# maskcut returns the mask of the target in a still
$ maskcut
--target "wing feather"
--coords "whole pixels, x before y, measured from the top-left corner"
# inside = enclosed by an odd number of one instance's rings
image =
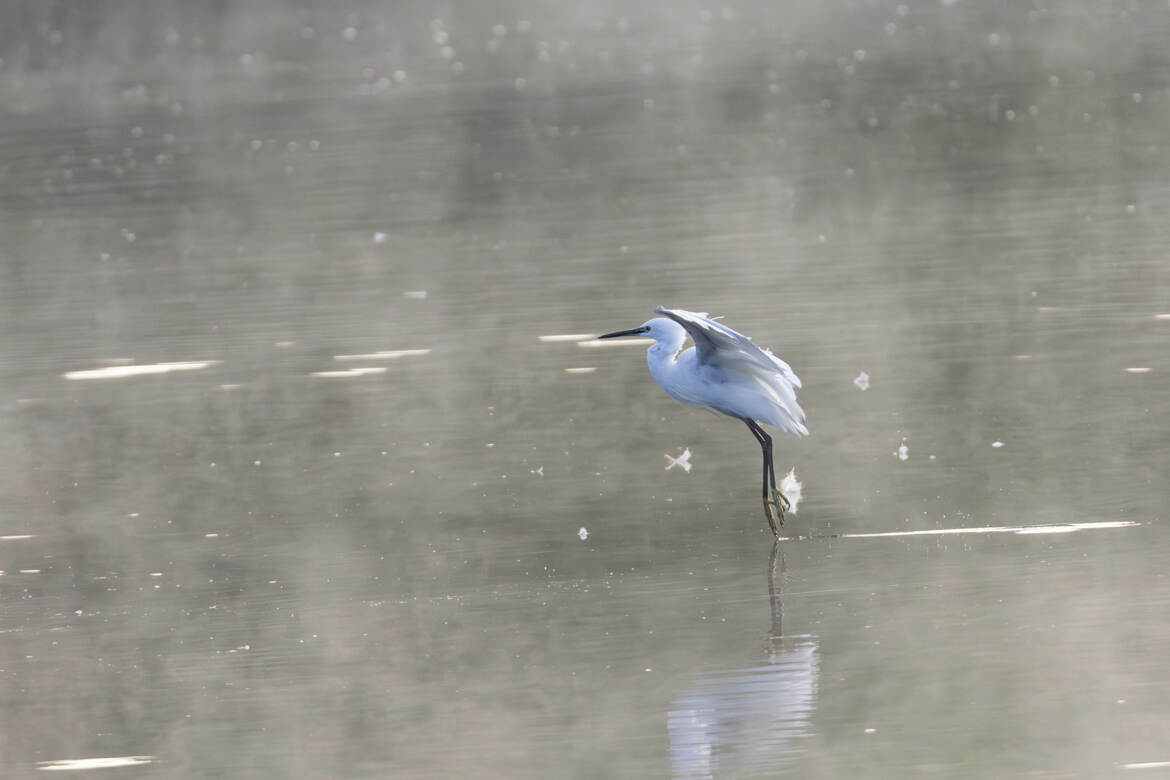
[[[705,313],[696,313],[679,309],[668,309],[659,305],[655,311],[675,321],[684,327],[696,345],[700,362],[707,365],[734,368],[736,363],[743,363],[770,373],[779,372],[794,387],[802,387],[801,382],[787,363],[776,356],[769,350],[758,347],[746,336],[713,320]]]
[[[758,347],[746,336],[712,319],[707,314],[657,306],[655,312],[673,320],[682,326],[694,342],[699,362],[711,369],[741,373],[758,382],[766,397],[776,406],[783,410],[783,416],[789,419],[798,432],[808,434],[804,425],[805,415],[796,399],[795,389],[802,386],[800,379],[786,362],[777,357],[769,350]]]

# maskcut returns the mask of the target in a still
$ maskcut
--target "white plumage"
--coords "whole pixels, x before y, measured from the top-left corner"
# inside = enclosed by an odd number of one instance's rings
[[[665,334],[661,343],[665,348],[656,352],[652,347],[647,356],[651,372],[668,393],[685,402],[710,408],[736,418],[757,420],[797,435],[808,435],[804,412],[797,401],[795,389],[801,387],[801,381],[788,364],[767,350],[756,346],[750,338],[712,319],[706,314],[658,306],[655,311],[670,319],[655,319],[645,324],[654,326],[646,333],[657,339],[655,332],[660,330]],[[695,345],[678,354],[687,334]],[[685,398],[671,389],[679,384],[684,388]]]
[[[796,389],[801,387],[800,379],[786,362],[756,345],[746,336],[712,319],[706,314],[658,306],[655,311],[662,316],[649,320],[638,328],[602,335],[606,338],[629,335],[644,335],[656,340],[647,353],[648,368],[660,386],[674,398],[692,405],[707,408],[744,421],[760,444],[764,455],[764,505],[772,530],[779,535],[772,510],[777,510],[781,520],[787,500],[776,486],[772,456],[772,440],[758,425],[764,423],[799,436],[808,436],[804,412],[797,400]],[[688,334],[694,343],[693,347],[682,349]]]

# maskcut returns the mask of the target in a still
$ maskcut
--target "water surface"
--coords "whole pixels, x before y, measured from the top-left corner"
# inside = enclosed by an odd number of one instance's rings
[[[124,758],[123,776],[877,777],[1156,776],[1169,760],[1170,670],[1166,345],[1170,327],[1167,11],[1109,3],[994,8],[967,2],[702,6],[504,2],[282,6],[257,0],[197,10],[183,3],[13,6],[0,24],[0,388],[0,682],[4,776],[30,776],[63,760]],[[776,551],[758,500],[758,450],[743,425],[680,406],[652,384],[640,349],[582,347],[584,336],[639,325],[658,303],[717,313],[793,364],[813,436],[777,441],[778,469],[796,468],[804,497]],[[665,467],[688,448],[692,470]]]

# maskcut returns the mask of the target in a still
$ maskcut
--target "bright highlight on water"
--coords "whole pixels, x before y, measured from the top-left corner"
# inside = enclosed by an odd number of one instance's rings
[[[80,370],[67,372],[63,375],[65,379],[75,381],[79,380],[125,378],[138,376],[205,369],[216,364],[220,361],[189,361],[185,362],[177,362],[137,365],[119,365],[96,369]]]
[[[1099,530],[1140,527],[1141,523],[1134,521],[1101,521],[1099,522],[1058,523],[1023,526],[987,526],[940,528],[899,531],[847,533],[815,535],[803,537],[784,537],[783,540],[790,541],[818,539],[860,539],[963,535],[1004,534],[1026,535],[1065,534],[1088,530]]]
[[[100,757],[95,758],[69,759],[39,762],[37,769],[43,771],[85,771],[89,770],[135,766],[151,763],[155,760],[155,756],[143,755],[141,756]]]

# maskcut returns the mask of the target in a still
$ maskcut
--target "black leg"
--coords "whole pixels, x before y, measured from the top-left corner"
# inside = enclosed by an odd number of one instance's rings
[[[777,485],[774,468],[773,445],[773,440],[761,427],[760,431],[764,438],[764,442],[766,450],[766,457],[771,487],[774,490],[778,490]]]
[[[753,432],[757,437],[765,451],[765,459],[774,500],[778,501],[781,517],[789,509],[789,501],[778,488],[774,469],[773,440],[758,424],[752,421],[756,429]]]
[[[744,421],[761,447],[763,459],[762,478],[762,496],[766,517],[775,536],[779,538],[778,525],[783,523],[783,517],[788,501],[778,489],[776,485],[772,453],[772,438],[753,420],[745,419]]]
[[[749,420],[745,420],[745,422],[762,449],[763,461],[763,478],[762,497],[766,502],[769,497],[769,476],[770,454],[770,437],[753,421]]]

